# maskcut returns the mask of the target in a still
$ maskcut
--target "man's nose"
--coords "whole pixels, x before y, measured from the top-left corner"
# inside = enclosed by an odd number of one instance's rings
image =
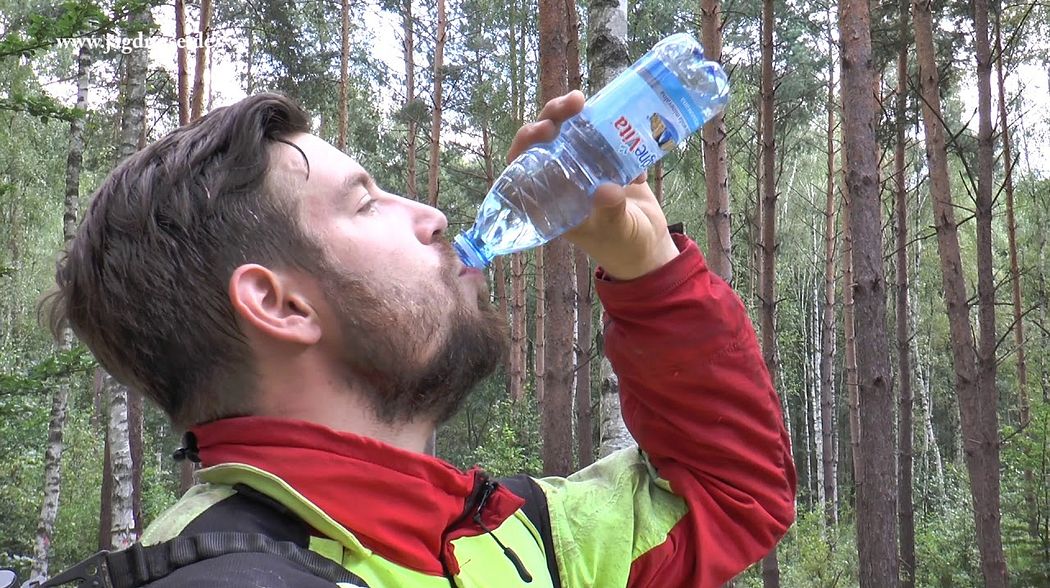
[[[426,204],[398,196],[403,200],[411,215],[414,231],[419,241],[425,244],[430,244],[443,236],[448,226],[447,217],[439,210]]]

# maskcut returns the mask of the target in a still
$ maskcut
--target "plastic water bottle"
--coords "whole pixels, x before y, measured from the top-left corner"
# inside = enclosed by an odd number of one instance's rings
[[[494,183],[479,210],[474,226],[454,238],[452,245],[465,265],[484,269],[494,257],[540,246],[583,222],[591,210],[591,199],[599,184],[611,182],[626,185],[723,109],[728,99],[728,79],[719,64],[704,59],[700,44],[687,33],[679,33],[663,39],[649,52],[586,102],[582,112],[562,124],[560,135],[552,142],[533,146],[513,161]]]

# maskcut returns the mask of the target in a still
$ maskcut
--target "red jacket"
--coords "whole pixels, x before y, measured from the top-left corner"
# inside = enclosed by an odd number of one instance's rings
[[[717,587],[766,554],[784,534],[794,518],[795,471],[780,408],[743,303],[724,282],[708,270],[695,243],[682,236],[674,236],[682,253],[667,265],[642,278],[625,282],[608,281],[598,271],[597,290],[606,308],[605,351],[619,377],[623,417],[640,447],[620,451],[569,477],[529,480],[537,491],[529,493],[526,513],[540,531],[556,586]],[[391,447],[376,441],[302,422],[252,417],[219,421],[195,428],[203,465],[243,463],[275,475],[385,559],[425,574],[458,573],[460,564],[449,542],[485,532],[462,513],[477,501],[480,471],[462,472],[439,460]],[[483,519],[488,528],[497,528],[521,506],[522,500],[502,486],[485,493]]]

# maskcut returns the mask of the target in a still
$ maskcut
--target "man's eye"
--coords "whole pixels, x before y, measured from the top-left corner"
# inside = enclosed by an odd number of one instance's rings
[[[370,196],[366,196],[366,201],[358,208],[358,213],[365,214],[374,212],[376,209],[376,200]]]

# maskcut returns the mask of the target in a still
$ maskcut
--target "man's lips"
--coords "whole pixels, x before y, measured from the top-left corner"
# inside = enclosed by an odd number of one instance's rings
[[[468,266],[464,265],[459,272],[459,276],[474,275],[482,276],[485,274],[481,270]]]

